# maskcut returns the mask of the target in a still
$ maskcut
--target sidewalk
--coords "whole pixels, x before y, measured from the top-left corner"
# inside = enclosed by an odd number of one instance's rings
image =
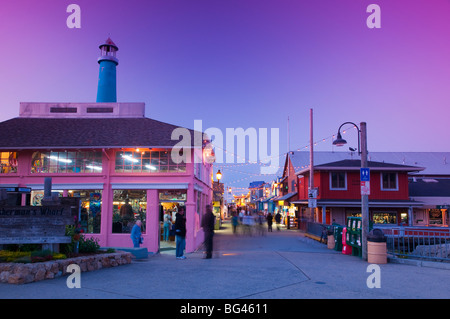
[[[237,236],[232,234],[228,223],[224,223],[224,229],[217,231],[214,240],[214,253],[212,259],[203,259],[203,251],[198,251],[187,255],[187,260],[176,260],[173,251],[168,250],[142,261],[135,261],[127,265],[81,274],[81,288],[67,289],[65,277],[22,285],[0,284],[0,298],[17,299],[23,298],[56,299],[204,299],[312,299],[330,298],[335,299],[415,298],[450,299],[450,288],[448,284],[449,270],[393,263],[381,265],[381,288],[368,288],[366,281],[371,273],[366,271],[369,264],[358,257],[344,255],[304,236],[296,230],[275,230],[262,236]]]

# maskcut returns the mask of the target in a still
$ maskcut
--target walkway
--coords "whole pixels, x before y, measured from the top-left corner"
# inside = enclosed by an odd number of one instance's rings
[[[448,283],[450,272],[446,270],[390,263],[381,266],[381,288],[368,288],[366,282],[369,275],[367,268],[369,264],[354,256],[347,256],[333,250],[328,250],[326,246],[303,236],[298,231],[290,230],[274,231],[263,236],[235,236],[226,222],[225,229],[216,232],[214,259],[204,260],[201,250],[187,255],[187,260],[177,260],[172,253],[168,252],[153,256],[143,261],[135,261],[128,265],[81,274],[81,289],[67,289],[65,277],[20,286],[0,284],[0,298],[82,298],[95,299],[99,298],[192,299],[252,299],[355,298],[450,298],[450,287]]]

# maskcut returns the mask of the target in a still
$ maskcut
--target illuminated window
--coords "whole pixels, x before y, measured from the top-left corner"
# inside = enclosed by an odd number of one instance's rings
[[[131,150],[117,151],[115,158],[115,172],[132,173],[164,173],[171,172],[169,173],[186,172],[186,164],[183,160],[181,163],[177,163],[172,160],[170,150],[160,149],[156,150]]]
[[[17,173],[17,168],[18,164],[17,157],[17,153],[15,152],[0,152],[0,174],[5,173]]]
[[[102,173],[102,152],[98,151],[61,151],[59,152],[35,152],[32,158],[31,173]]]

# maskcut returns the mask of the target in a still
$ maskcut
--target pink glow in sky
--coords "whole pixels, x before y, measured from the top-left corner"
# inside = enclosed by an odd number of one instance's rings
[[[0,121],[18,116],[19,102],[95,102],[97,85],[99,46],[109,35],[118,46],[118,102],[146,102],[147,116],[161,121],[192,128],[194,119],[202,119],[204,127],[280,128],[280,153],[287,150],[286,118],[290,118],[290,146],[294,150],[309,143],[309,109],[314,108],[314,134],[317,141],[335,134],[339,125],[346,121],[367,122],[369,151],[450,151],[450,135],[448,131],[450,113],[450,1],[446,0],[217,0],[69,0],[19,0],[2,2],[0,10]],[[66,7],[73,2],[81,7],[81,29],[68,29]],[[373,2],[381,7],[381,29],[368,29],[366,8]],[[317,145],[317,150],[332,150],[331,142]]]

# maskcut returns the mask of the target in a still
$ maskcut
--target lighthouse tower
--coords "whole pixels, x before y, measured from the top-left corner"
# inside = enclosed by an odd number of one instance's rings
[[[116,53],[119,49],[109,37],[105,43],[99,46],[102,55],[98,58],[99,68],[99,75],[97,97],[96,103],[107,102],[117,102],[116,81],[116,67],[118,64],[118,60],[116,57]]]

